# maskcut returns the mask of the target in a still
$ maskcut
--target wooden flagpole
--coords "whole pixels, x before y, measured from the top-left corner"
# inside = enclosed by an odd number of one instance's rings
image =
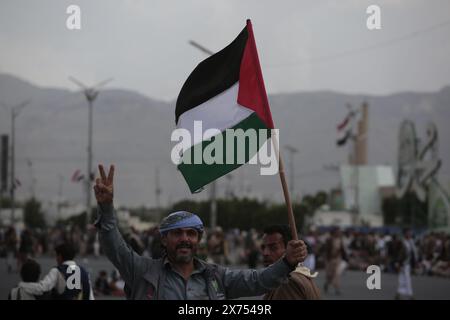
[[[294,215],[287,182],[285,174],[284,165],[281,154],[279,150],[278,141],[276,138],[276,132],[273,132],[271,139],[273,143],[275,153],[279,162],[279,175],[283,191],[284,196],[288,211],[288,220],[291,231],[291,235],[293,240],[298,240],[298,236],[297,231]]]
[[[279,174],[281,182],[285,200],[287,206],[288,212],[288,220],[293,240],[298,240],[297,231],[289,192],[284,171],[284,166],[277,141],[278,140],[273,138],[276,134],[275,130],[271,138],[279,163]],[[259,58],[257,53],[256,44],[254,37],[252,25],[250,19],[247,20],[247,25],[252,53],[254,56],[256,64],[256,71],[261,92],[263,99],[263,103],[265,104],[264,109],[271,128],[275,128],[272,118],[263,79],[262,74]]]

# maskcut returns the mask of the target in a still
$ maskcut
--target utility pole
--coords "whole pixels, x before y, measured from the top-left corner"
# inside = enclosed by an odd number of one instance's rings
[[[80,81],[69,75],[69,80],[71,81],[81,88],[87,100],[89,109],[88,118],[88,145],[87,152],[88,156],[87,167],[87,173],[85,177],[86,189],[86,220],[85,222],[86,228],[89,223],[90,219],[92,184],[92,176],[93,178],[92,163],[93,157],[92,150],[93,128],[93,103],[97,97],[100,91],[98,89],[103,86],[112,81],[112,78],[102,81],[96,85],[91,87],[86,86]]]
[[[210,193],[210,226],[211,228],[215,228],[217,224],[217,209],[216,192],[217,186],[216,181],[214,181],[209,185],[211,186]],[[212,51],[204,47],[196,42],[192,40],[191,39],[188,43],[198,49],[204,53],[210,56],[214,54]]]
[[[3,105],[11,110],[11,173],[10,189],[11,209],[11,225],[13,225],[15,221],[15,189],[16,185],[15,170],[15,123],[16,119],[19,115],[23,108],[29,104],[31,100],[27,100],[17,105],[9,106]]]
[[[8,189],[8,176],[9,144],[9,136],[3,133],[0,137],[1,158],[0,161],[0,212],[3,204],[3,195]]]
[[[35,199],[35,188],[36,180],[34,175],[33,164],[31,160],[29,159],[27,159],[27,164],[29,168],[30,176],[30,182],[31,180],[30,187],[30,194],[31,198]]]

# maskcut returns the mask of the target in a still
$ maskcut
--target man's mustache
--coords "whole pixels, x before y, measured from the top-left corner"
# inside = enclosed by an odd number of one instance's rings
[[[176,246],[176,249],[186,248],[191,249],[193,248],[192,244],[187,242],[184,242],[180,243],[180,244]]]

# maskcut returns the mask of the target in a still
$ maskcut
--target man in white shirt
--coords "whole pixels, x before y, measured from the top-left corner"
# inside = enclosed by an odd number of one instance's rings
[[[23,284],[23,287],[27,290],[32,292],[35,294],[40,294],[51,291],[53,299],[66,300],[94,300],[94,297],[88,272],[82,267],[77,265],[75,261],[73,260],[75,256],[75,250],[72,245],[65,243],[55,247],[57,266],[52,268],[48,274],[39,282],[31,282]]]
[[[31,259],[27,259],[23,264],[20,270],[20,273],[22,281],[16,287],[11,290],[8,296],[8,300],[42,300],[49,299],[50,295],[47,291],[43,294],[42,290],[35,290],[32,288],[27,288],[27,284],[31,282],[35,282],[39,280],[41,269],[40,265],[35,260]]]
[[[405,252],[403,262],[400,266],[398,282],[397,296],[395,297],[398,299],[400,298],[413,299],[413,291],[411,277],[411,268],[413,268],[417,260],[417,249],[414,242],[411,229],[407,228],[404,231],[404,235],[403,244]]]

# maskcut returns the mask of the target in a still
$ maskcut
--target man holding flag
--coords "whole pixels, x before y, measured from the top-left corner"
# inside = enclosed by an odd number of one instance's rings
[[[94,188],[99,210],[99,216],[96,225],[99,230],[99,239],[106,254],[122,275],[129,289],[127,297],[133,299],[229,299],[241,297],[261,295],[279,286],[306,256],[307,252],[305,243],[298,239],[282,163],[280,160],[279,169],[286,201],[289,211],[289,219],[293,240],[288,242],[285,254],[270,266],[260,270],[234,270],[208,263],[194,257],[203,233],[203,224],[199,217],[194,214],[184,211],[174,212],[162,220],[160,227],[161,239],[167,255],[160,259],[151,259],[140,256],[128,248],[118,230],[113,208],[113,186],[114,166],[111,167],[107,177],[102,165],[99,166],[100,176],[96,181]],[[274,129],[257,53],[255,41],[250,20],[247,20],[247,25],[233,42],[222,50],[200,63],[190,75],[183,86],[178,97],[175,114],[177,127],[195,135],[196,125],[200,121],[207,134],[187,145],[183,143],[178,166],[192,192],[198,192],[206,185],[240,166],[254,156],[267,137],[257,139],[257,147],[251,147],[244,140],[245,152],[244,161],[235,161],[238,156],[236,150],[222,150],[222,157],[232,161],[221,161],[210,163],[191,161],[192,156],[207,149],[213,149],[216,157],[220,150],[209,145],[215,141],[228,139],[225,130],[230,129],[246,131],[250,129],[267,130]],[[277,140],[274,139],[275,154],[278,154]]]
[[[192,193],[201,191],[204,186],[255,158],[255,155],[269,137],[277,162],[276,171],[270,170],[266,171],[268,175],[279,173],[284,196],[288,211],[288,218],[292,239],[297,240],[298,238],[293,211],[284,171],[284,164],[279,153],[278,132],[275,128],[270,109],[261,69],[251,22],[247,19],[247,25],[233,42],[222,50],[201,62],[190,75],[182,87],[176,103],[175,120],[178,129],[195,138],[188,143],[181,142],[182,147],[178,155],[177,167],[185,179]],[[244,132],[250,136],[252,132],[258,131],[257,139],[241,139],[238,146],[228,142],[235,139],[236,133]],[[199,154],[213,159],[216,161],[195,161]],[[198,130],[198,122],[205,131],[201,138],[195,137]],[[239,149],[244,149],[245,161],[239,161]],[[304,274],[310,276],[310,270],[303,266],[298,266]],[[176,152],[172,151],[172,161]]]
[[[103,166],[99,164],[100,178],[96,179],[94,188],[99,210],[99,217],[96,223],[99,233],[100,242],[105,253],[109,259],[119,271],[128,288],[127,299],[199,300],[208,299],[212,300],[231,299],[261,295],[279,286],[296,267],[301,262],[306,258],[307,252],[305,243],[300,240],[292,240],[288,243],[285,255],[273,264],[263,269],[257,270],[233,270],[218,265],[207,263],[195,257],[196,252],[203,233],[203,223],[197,215],[184,211],[175,212],[163,219],[159,227],[166,253],[163,258],[155,259],[141,256],[128,247],[118,229],[113,207],[113,188],[114,166],[111,167],[107,177]]]

